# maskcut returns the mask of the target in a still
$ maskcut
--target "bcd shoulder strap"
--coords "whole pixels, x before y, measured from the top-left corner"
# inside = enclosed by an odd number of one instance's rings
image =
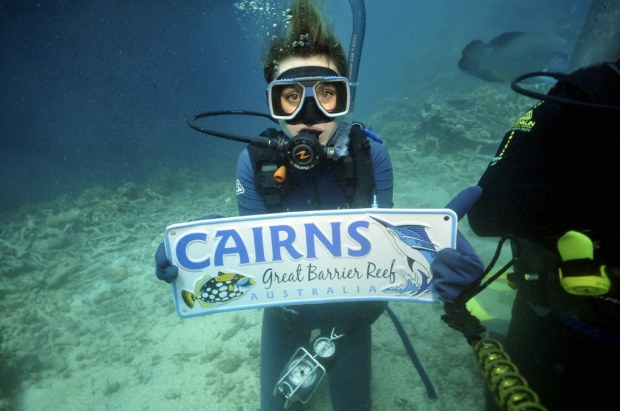
[[[353,123],[349,135],[348,154],[339,158],[337,161],[330,162],[335,182],[344,190],[350,208],[366,208],[372,206],[375,187],[374,172],[371,157],[370,143],[361,123]]]
[[[356,179],[355,190],[353,197],[350,203],[351,208],[363,208],[370,207],[373,202],[373,195],[375,192],[375,186],[374,171],[371,156],[370,144],[368,140],[368,136],[364,132],[360,123],[354,123],[351,129],[349,151],[353,158],[354,162],[354,167]]]
[[[286,181],[282,183],[278,183],[274,178],[274,172],[281,166],[287,164],[285,154],[272,149],[260,147],[250,144],[247,147],[250,159],[254,171],[255,185],[256,191],[264,200],[270,212],[274,212],[279,211],[282,197],[285,188],[287,184]],[[272,138],[279,137],[279,132],[272,127],[261,133],[261,136]]]

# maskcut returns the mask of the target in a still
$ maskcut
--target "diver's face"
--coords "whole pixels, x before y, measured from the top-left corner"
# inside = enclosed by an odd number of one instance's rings
[[[297,135],[303,130],[311,130],[319,133],[319,141],[322,145],[326,145],[336,132],[338,125],[338,120],[333,120],[325,123],[305,124],[290,124],[285,120],[278,120],[282,129],[289,137],[293,137]],[[293,56],[285,58],[280,61],[278,70],[275,74],[275,79],[286,71],[292,69],[300,67],[312,66],[325,67],[331,69],[341,75],[338,71],[335,64],[330,59],[325,56],[318,55],[309,57],[297,57]]]

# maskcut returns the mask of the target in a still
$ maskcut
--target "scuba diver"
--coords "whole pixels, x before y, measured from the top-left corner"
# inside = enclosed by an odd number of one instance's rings
[[[278,120],[281,130],[267,129],[262,136],[301,142],[289,151],[294,161],[288,161],[284,153],[251,145],[240,153],[236,170],[237,202],[240,216],[274,212],[376,207],[392,208],[393,175],[390,157],[383,145],[367,137],[361,124],[348,124],[347,117],[352,101],[350,78],[345,77],[348,71],[345,51],[339,40],[323,21],[320,12],[311,0],[296,0],[291,8],[288,32],[284,36],[274,38],[264,58],[264,76],[268,83],[267,94],[271,117]],[[261,343],[261,411],[283,410],[287,406],[295,407],[298,403],[291,403],[293,389],[302,402],[307,402],[314,388],[313,381],[304,380],[304,368],[290,369],[293,388],[287,385],[283,371],[298,348],[308,346],[313,333],[323,336],[343,336],[337,339],[336,359],[329,370],[329,385],[334,410],[370,410],[371,325],[385,309],[387,302],[346,302],[264,308]],[[325,147],[336,150],[345,148],[347,153],[336,159],[320,153]],[[277,169],[282,171],[274,182],[274,173]]]
[[[389,208],[393,206],[393,175],[390,157],[379,138],[361,124],[352,122],[355,87],[364,31],[365,13],[363,0],[350,0],[354,18],[353,33],[348,60],[341,42],[324,22],[318,7],[310,0],[295,0],[284,21],[286,30],[271,39],[272,43],[264,57],[263,69],[266,81],[270,120],[279,124],[280,129],[268,128],[258,137],[233,136],[207,129],[197,124],[197,120],[214,115],[233,114],[262,115],[254,112],[214,112],[197,115],[188,124],[193,128],[207,134],[249,143],[239,156],[236,171],[236,197],[240,216],[278,212],[377,207]],[[367,301],[300,305],[264,308],[261,344],[260,409],[264,411],[295,409],[308,402],[324,374],[313,372],[315,366],[329,372],[329,385],[334,410],[370,410],[371,324],[386,310],[387,303]],[[178,276],[178,269],[168,260],[162,243],[155,254],[156,274],[159,279],[170,282]],[[306,357],[298,355],[309,351],[321,364],[305,361]]]
[[[364,33],[365,13],[363,0],[350,0],[354,22],[348,60],[341,42],[324,21],[319,9],[312,0],[295,0],[285,19],[286,29],[273,38],[264,58],[263,69],[267,85],[268,116],[260,113],[235,111],[210,112],[194,116],[189,124],[196,131],[249,144],[239,155],[236,170],[236,196],[239,216],[279,212],[379,207],[393,208],[393,175],[391,159],[380,138],[352,119],[357,75]],[[261,411],[296,409],[308,403],[323,377],[327,376],[334,411],[371,410],[371,325],[386,310],[397,327],[409,354],[421,375],[431,399],[435,395],[432,388],[386,301],[354,301],[264,308],[261,341],[260,404]],[[197,121],[212,116],[229,114],[263,116],[278,124],[279,128],[268,128],[258,137],[235,136],[200,126]],[[156,276],[169,283],[177,277],[178,269],[169,261],[162,242],[156,252]],[[455,252],[445,266],[462,260],[473,261],[475,267],[481,269],[482,264],[470,246],[468,256]],[[218,218],[212,215],[203,218]]]
[[[477,235],[499,237],[510,242],[514,272],[508,274],[508,281],[516,290],[508,332],[501,343],[513,364],[543,405],[550,410],[618,410],[617,383],[609,374],[620,368],[620,262],[614,207],[600,180],[609,176],[618,157],[612,143],[617,136],[620,107],[620,61],[610,61],[581,68],[569,74],[551,73],[528,73],[513,80],[512,87],[516,92],[541,100],[516,121],[505,135],[496,153],[478,183],[482,193],[468,213],[469,224]],[[473,270],[470,274],[436,279],[449,285],[444,289],[453,299],[467,293],[460,303],[480,291],[475,289],[487,273],[477,276]],[[552,77],[557,81],[546,95],[520,87],[518,82],[535,77]],[[505,409],[498,401],[497,391],[487,392],[495,396],[494,400],[487,396],[487,410]],[[447,323],[454,327],[455,318],[447,311]],[[443,270],[438,276],[454,274]]]

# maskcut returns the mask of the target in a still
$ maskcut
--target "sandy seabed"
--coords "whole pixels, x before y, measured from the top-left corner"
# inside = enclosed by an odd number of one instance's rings
[[[172,199],[147,188],[128,183],[114,191],[94,188],[75,200],[65,198],[25,211],[21,218],[4,225],[4,252],[18,257],[3,270],[0,286],[2,318],[2,350],[9,379],[21,381],[16,395],[2,400],[2,409],[29,410],[180,410],[208,404],[207,410],[258,410],[258,381],[261,310],[246,310],[182,319],[176,314],[170,286],[155,278],[153,256],[167,223],[186,221],[199,203],[208,210],[230,215],[234,206],[231,190],[225,191],[223,185],[210,185],[201,202],[195,193],[178,194]],[[462,336],[441,321],[441,304],[391,302],[390,305],[401,321],[438,394],[438,401],[430,401],[422,380],[410,360],[390,318],[385,313],[373,326],[373,410],[481,410],[483,382],[471,349]],[[328,411],[328,389],[321,387],[308,409]]]
[[[112,190],[95,186],[75,198],[64,196],[46,203],[25,205],[16,213],[2,217],[0,241],[3,266],[0,270],[0,364],[3,370],[0,382],[0,410],[173,410],[198,409],[242,411],[258,409],[261,309],[221,313],[182,320],[175,311],[171,287],[155,278],[153,256],[167,226],[210,213],[236,215],[232,169],[230,181],[191,185],[204,179],[179,169],[165,173],[151,184],[139,185],[130,182]],[[374,411],[424,410],[477,411],[483,409],[484,383],[472,350],[461,334],[447,326],[440,318],[443,311],[441,304],[391,302],[436,390],[439,399],[430,402],[423,381],[412,364],[390,318],[384,313],[373,326],[372,391]],[[395,172],[395,208],[440,208],[461,189],[475,183],[493,152],[481,153],[476,146],[448,157],[423,155],[421,151],[436,143],[427,131],[423,145],[394,140],[391,147]],[[513,294],[495,286],[479,296],[492,316],[506,319]],[[460,226],[487,263],[495,249],[496,239],[475,238],[465,222]],[[330,410],[328,389],[324,383],[307,409],[326,411]],[[426,110],[429,116],[438,115],[430,105]],[[425,179],[414,179],[411,175],[423,175]],[[420,124],[430,125],[428,116]]]

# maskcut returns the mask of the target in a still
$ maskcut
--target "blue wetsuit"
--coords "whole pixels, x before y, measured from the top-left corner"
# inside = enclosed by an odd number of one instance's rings
[[[349,302],[341,303],[311,304],[268,308],[264,309],[261,344],[261,411],[271,411],[284,410],[284,401],[278,396],[273,395],[274,388],[285,365],[298,347],[309,345],[311,332],[319,328],[322,334],[327,334],[336,326],[336,332],[347,334],[338,345],[338,359],[328,375],[334,411],[371,410],[370,374],[371,360],[371,325],[385,307],[385,302]],[[308,171],[301,171],[290,167],[288,179],[290,187],[282,197],[282,207],[286,211],[322,210],[348,208],[346,196],[342,188],[335,182],[327,159]],[[239,156],[236,174],[238,210],[240,215],[264,214],[269,212],[264,200],[256,191],[254,173],[248,150],[244,149]],[[393,207],[393,176],[391,160],[385,148],[377,142],[370,140],[371,158],[376,186],[376,200],[379,208],[389,208]]]

